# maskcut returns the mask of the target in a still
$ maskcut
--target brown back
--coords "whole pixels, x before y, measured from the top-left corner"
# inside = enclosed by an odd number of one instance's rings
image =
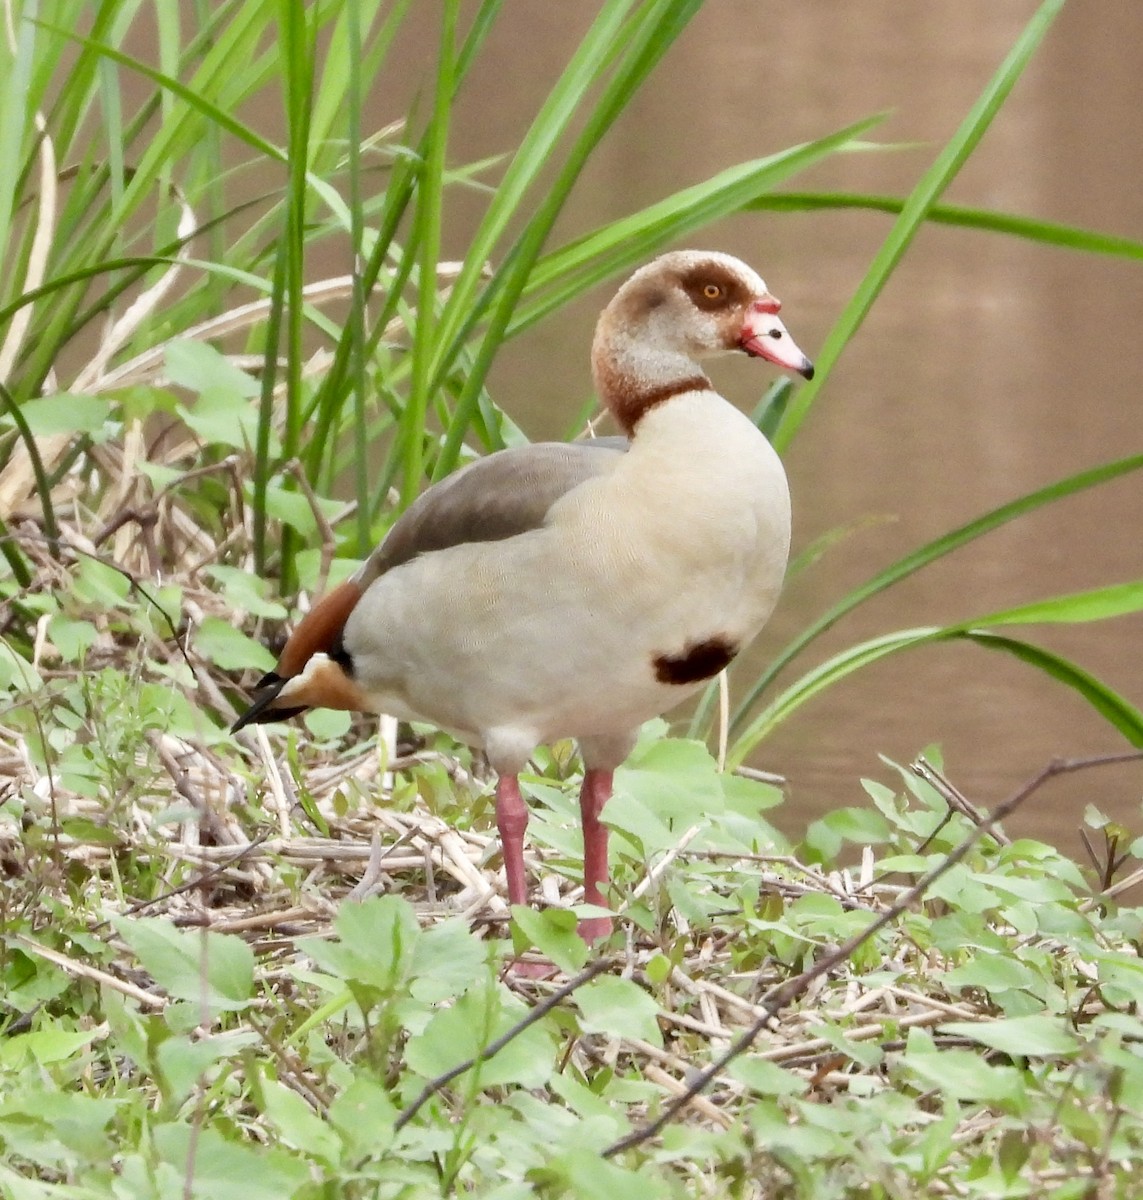
[[[473,462],[429,489],[403,514],[354,578],[362,592],[380,575],[422,554],[464,544],[502,540],[542,527],[552,506],[575,487],[594,476],[608,472],[628,445],[622,437],[606,437],[571,443],[538,443],[504,450]]]

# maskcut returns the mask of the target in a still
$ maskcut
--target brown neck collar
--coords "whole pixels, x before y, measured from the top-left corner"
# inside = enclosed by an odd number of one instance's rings
[[[607,405],[625,434],[633,437],[639,422],[647,412],[679,395],[689,392],[709,390],[711,386],[710,379],[701,372],[697,371],[692,375],[677,379],[665,384],[642,385],[628,378],[614,378],[609,380],[605,398]]]

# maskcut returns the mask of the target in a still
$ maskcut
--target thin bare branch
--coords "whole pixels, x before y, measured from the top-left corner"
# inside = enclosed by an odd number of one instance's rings
[[[479,1063],[488,1061],[528,1028],[544,1017],[580,987],[615,964],[619,960],[614,955],[598,959],[541,1003],[532,1008],[526,1016],[477,1054],[431,1080],[413,1102],[400,1113],[394,1125],[394,1130],[398,1131],[408,1124],[430,1098],[453,1080]]]
[[[971,849],[999,823],[1010,816],[1049,779],[1074,772],[1143,758],[1143,750],[1083,758],[1053,760],[1002,803],[939,863],[928,872],[893,905],[835,950],[823,956],[810,968],[773,989],[763,1001],[761,1013],[727,1050],[693,1078],[684,1092],[667,1104],[659,1117],[611,1144],[601,1152],[607,1159],[637,1146],[656,1136],[698,1095],[706,1090],[728,1065],[747,1050],[780,1010],[804,994],[816,980],[827,975],[846,961],[864,944],[908,910],[936,881],[964,859]]]

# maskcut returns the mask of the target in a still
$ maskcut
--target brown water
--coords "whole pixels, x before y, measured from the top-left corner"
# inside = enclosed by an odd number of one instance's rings
[[[758,664],[850,588],[919,544],[1012,498],[1086,467],[1143,449],[1143,265],[935,226],[922,232],[827,385],[787,458],[795,504],[796,546],[863,518],[878,518],[789,585],[781,609],[756,646]],[[559,231],[569,237],[740,161],[814,138],[876,111],[893,110],[875,137],[916,148],[839,157],[791,186],[905,194],[957,126],[1037,6],[1029,0],[866,0],[859,6],[710,0],[610,137],[583,181]],[[830,806],[864,802],[860,776],[894,779],[877,755],[906,761],[931,741],[943,746],[950,775],[970,799],[996,803],[1052,757],[1121,750],[1120,738],[1073,694],[1005,656],[956,645],[911,652],[865,671],[811,703],[760,749],[759,762],[791,780],[783,822],[792,833]],[[1017,212],[1143,239],[1143,4],[1071,0],[997,121],[948,194],[949,201]],[[1131,476],[994,533],[859,610],[809,652],[803,670],[835,649],[892,629],[950,621],[1039,598],[1143,575],[1143,477]],[[890,225],[881,214],[736,216],[690,241],[740,254],[764,273],[798,342],[812,355],[858,283]],[[468,160],[511,149],[586,24],[589,5],[509,5],[456,120],[454,158]],[[575,311],[528,334],[503,353],[493,377],[494,393],[533,436],[563,436],[589,390],[586,347],[605,289]],[[1013,826],[1073,847],[1084,804],[1092,801],[1138,832],[1143,768],[1136,765],[1054,782]],[[1143,705],[1143,617],[1035,632],[1035,639],[1082,664],[1138,705]],[[755,362],[715,364],[716,382],[735,401],[751,407],[771,376]],[[429,12],[421,52],[432,53]]]

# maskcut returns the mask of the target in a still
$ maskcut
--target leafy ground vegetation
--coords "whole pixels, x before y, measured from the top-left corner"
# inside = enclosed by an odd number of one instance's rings
[[[560,247],[548,236],[585,160],[695,10],[699,0],[606,1],[518,149],[502,162],[454,166],[448,122],[500,4],[442,4],[439,58],[412,117],[369,129],[361,107],[399,39],[408,3],[99,4],[78,30],[71,3],[0,1],[0,247],[0,551],[0,1195],[11,1200],[322,1197],[1134,1197],[1143,1146],[1141,846],[1088,810],[1092,866],[1004,833],[1003,820],[1053,772],[1097,770],[1100,763],[1057,763],[986,815],[962,798],[934,752],[864,784],[867,803],[820,820],[792,847],[766,823],[781,789],[741,764],[774,726],[850,670],[929,640],[971,640],[1014,655],[1085,697],[1132,746],[1143,746],[1143,715],[1088,673],[1016,634],[1027,624],[1109,618],[1143,606],[1141,585],[1123,582],[941,627],[888,632],[798,673],[798,658],[815,637],[868,597],[1010,519],[1143,466],[1143,455],[1091,468],[948,532],[841,599],[758,679],[733,681],[741,703],[719,720],[714,689],[683,739],[649,726],[608,807],[621,918],[613,942],[591,952],[574,934],[580,855],[572,746],[541,753],[524,782],[534,812],[529,841],[544,910],[507,910],[499,889],[490,782],[483,763],[430,728],[387,730],[337,714],[311,714],[304,728],[227,734],[251,674],[269,666],[288,611],[346,573],[413,495],[468,456],[524,437],[488,394],[486,372],[502,341],[722,214],[748,209],[865,205],[894,214],[887,240],[825,346],[813,384],[765,397],[756,418],[783,448],[923,220],[936,219],[1088,252],[1143,258],[1140,245],[1016,216],[942,207],[939,197],[995,116],[1061,4],[1045,2],[955,135],[904,199],[771,192],[809,164],[861,146],[873,120],[727,171]],[[443,195],[458,187],[483,189],[488,203],[464,263],[440,263]],[[244,117],[251,97],[278,88],[286,129],[275,142]],[[316,277],[310,255],[333,246],[354,266],[344,277]],[[548,979],[511,970],[518,957],[551,964]]]

